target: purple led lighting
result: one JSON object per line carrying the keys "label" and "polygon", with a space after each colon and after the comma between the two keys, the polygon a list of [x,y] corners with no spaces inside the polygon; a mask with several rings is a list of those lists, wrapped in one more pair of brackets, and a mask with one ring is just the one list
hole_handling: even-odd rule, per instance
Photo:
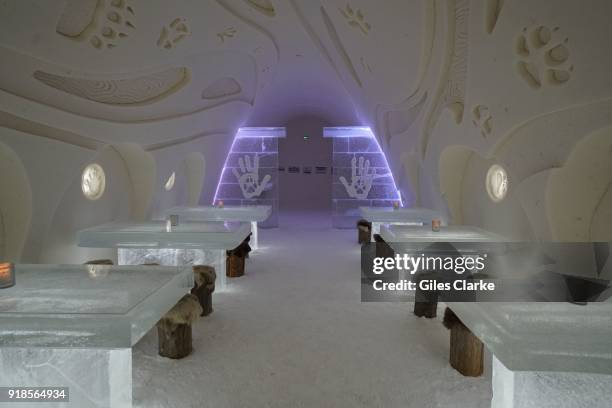
{"label": "purple led lighting", "polygon": [[[235,148],[237,140],[248,139],[250,138],[255,139],[259,139],[282,138],[286,137],[286,128],[282,127],[244,127],[238,129],[226,158],[221,172],[219,178],[212,204],[214,205],[218,199],[219,190],[222,184],[223,178],[228,165],[228,161],[232,153],[236,153]],[[266,151],[266,146],[262,141],[262,151]],[[253,152],[238,152],[248,154]]]}
{"label": "purple led lighting", "polygon": [[371,135],[371,137],[375,142],[379,151],[382,155],[384,160],[385,165],[387,168],[391,177],[396,193],[398,200],[400,204],[400,207],[404,207],[404,206],[400,190],[397,187],[397,185],[394,179],[393,173],[392,173],[387,160],[386,156],[381,147],[377,139],[374,134],[370,128],[368,128]]}
{"label": "purple led lighting", "polygon": [[220,174],[218,183],[216,189],[212,204],[213,204],[214,206],[217,201],[217,197],[221,183],[224,174],[227,166],[230,155],[234,148],[237,138],[238,140],[238,136],[240,133],[240,128],[234,138],[234,139],[227,155],[222,169]]}
{"label": "purple led lighting", "polygon": [[[370,127],[339,127],[337,128],[324,128],[324,137],[354,138],[366,138],[374,140],[377,152],[376,153],[381,155],[385,166],[391,179],[395,193],[395,198],[389,199],[398,201],[401,207],[405,207],[401,195],[389,166],[386,156],[380,146]],[[274,138],[285,137],[285,128],[278,128],[267,127],[263,128],[240,128],[236,134],[224,163],[218,182],[213,200],[213,205],[217,202],[220,187],[228,165],[228,161],[235,148],[236,140],[247,138]]]}
{"label": "purple led lighting", "polygon": [[[395,197],[383,199],[384,201],[395,200],[399,202],[402,208],[404,205],[400,192],[397,188],[397,185],[394,179],[393,173],[391,171],[386,156],[373,132],[370,127],[324,127],[323,137],[343,139],[358,138],[370,139],[374,141],[376,148],[376,153],[382,156],[384,166],[388,171],[387,175],[390,176],[395,192]],[[375,153],[371,151],[347,151],[346,153],[354,154],[365,153]],[[381,200],[381,198],[367,198],[370,200]]]}

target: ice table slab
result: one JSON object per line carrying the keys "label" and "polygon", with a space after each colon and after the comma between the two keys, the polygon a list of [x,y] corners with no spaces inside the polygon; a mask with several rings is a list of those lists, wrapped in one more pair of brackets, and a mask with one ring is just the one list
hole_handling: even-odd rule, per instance
{"label": "ice table slab", "polygon": [[[132,382],[131,359],[131,347],[193,286],[193,274],[191,268],[84,265],[16,265],[16,286],[0,290],[0,386],[68,386],[70,394],[70,403],[62,406],[85,408],[94,407],[131,407]],[[27,407],[28,403],[16,403],[16,407]]]}
{"label": "ice table slab", "polygon": [[399,252],[402,251],[401,243],[424,244],[439,242],[506,242],[510,240],[502,236],[476,227],[459,225],[446,226],[442,226],[439,231],[432,231],[431,226],[412,226],[390,224],[381,226],[380,235],[393,249]]}
{"label": "ice table slab", "polygon": [[359,213],[362,218],[372,223],[372,240],[375,233],[380,235],[380,228],[382,224],[393,224],[419,226],[430,225],[433,219],[441,219],[442,225],[446,225],[446,219],[438,211],[425,208],[406,208],[380,207],[359,207]]}
{"label": "ice table slab", "polygon": [[561,371],[612,374],[612,303],[602,302],[581,306],[568,303],[449,303],[455,313],[507,368],[513,371]]}
{"label": "ice table slab", "polygon": [[606,302],[580,306],[567,303],[448,303],[455,313],[486,346],[494,354],[493,369],[493,408],[513,408],[606,407],[612,398],[612,303]]}
{"label": "ice table slab", "polygon": [[167,229],[166,221],[149,221],[147,222],[114,222],[79,231],[78,236],[78,245],[82,247],[113,248],[118,248],[119,263],[133,265],[156,262],[163,265],[206,264],[214,266],[217,271],[218,280],[217,287],[222,291],[226,285],[225,267],[225,251],[237,247],[251,232],[251,224],[244,222],[179,222],[178,226]]}
{"label": "ice table slab", "polygon": [[[493,396],[492,407],[497,408],[540,408],[605,406],[597,403],[612,400],[612,303],[606,302],[580,306],[567,303],[452,303],[448,304],[467,327],[484,343],[494,356],[493,373]],[[393,248],[395,243],[470,242],[505,242],[509,240],[496,234],[473,227],[459,226],[442,227],[440,232],[433,232],[430,228],[390,225],[381,227],[381,235]],[[401,246],[397,244],[394,249],[401,250]]]}
{"label": "ice table slab", "polygon": [[170,215],[179,215],[179,223],[183,221],[225,221],[250,222],[252,234],[250,244],[253,249],[258,249],[258,223],[264,221],[269,218],[272,212],[272,207],[265,205],[256,205],[252,206],[226,206],[222,207],[214,206],[201,206],[193,207],[177,206],[164,211],[163,213],[166,217]]}
{"label": "ice table slab", "polygon": [[113,248],[131,248],[150,249],[154,248],[189,249],[232,249],[239,245],[250,233],[250,224],[241,222],[182,222],[177,226],[168,230],[165,221],[150,221],[146,222],[114,222],[78,231],[78,245],[82,247]]}

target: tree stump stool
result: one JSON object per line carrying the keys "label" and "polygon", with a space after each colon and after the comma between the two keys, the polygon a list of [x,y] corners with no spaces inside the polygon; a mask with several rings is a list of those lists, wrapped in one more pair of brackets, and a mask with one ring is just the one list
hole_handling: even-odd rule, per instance
{"label": "tree stump stool", "polygon": [[226,276],[231,278],[243,276],[245,272],[245,261],[251,249],[248,243],[249,237],[239,245],[239,246],[232,250],[228,250],[226,253]]}
{"label": "tree stump stool", "polygon": [[108,259],[100,259],[96,260],[91,260],[84,263],[84,265],[114,265],[114,263],[112,260]]}
{"label": "tree stump stool", "polygon": [[477,377],[481,376],[483,372],[484,345],[460,320],[451,309],[447,307],[445,311],[443,323],[445,327],[451,331],[450,340],[450,348],[449,361],[452,367],[464,376]]}
{"label": "tree stump stool", "polygon": [[249,233],[249,234],[242,243],[245,244],[248,246],[248,250],[246,252],[245,257],[247,260],[250,256],[251,249],[250,244],[252,233]]}
{"label": "tree stump stool", "polygon": [[381,257],[385,258],[389,257],[393,257],[395,256],[395,252],[393,250],[385,240],[378,234],[374,234],[373,238],[374,238],[376,249],[376,257]]}
{"label": "tree stump stool", "polygon": [[174,359],[180,359],[189,355],[192,351],[192,323],[202,313],[202,309],[196,296],[187,293],[157,324],[158,334],[158,354],[163,357]]}
{"label": "tree stump stool", "polygon": [[216,272],[213,266],[199,265],[194,265],[193,268],[195,284],[190,293],[197,297],[202,308],[201,316],[207,316],[213,312],[212,301],[212,294],[215,289]]}
{"label": "tree stump stool", "polygon": [[415,276],[417,287],[415,293],[414,314],[419,317],[432,318],[437,318],[438,296],[438,291],[422,291],[420,288],[420,281],[431,278],[430,274],[422,273]]}
{"label": "tree stump stool", "polygon": [[358,221],[357,220],[358,242],[360,244],[366,244],[370,242],[371,242],[371,240],[372,224],[366,220],[362,219]]}

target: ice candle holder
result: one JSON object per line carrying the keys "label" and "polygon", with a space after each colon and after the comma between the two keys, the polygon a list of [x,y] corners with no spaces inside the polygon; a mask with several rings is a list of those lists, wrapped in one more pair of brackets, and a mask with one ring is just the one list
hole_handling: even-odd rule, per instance
{"label": "ice candle holder", "polygon": [[177,215],[171,214],[173,215],[168,215],[166,222],[166,231],[170,233],[173,227],[177,227],[179,223],[179,216]]}
{"label": "ice candle holder", "polygon": [[441,224],[441,220],[439,219],[432,219],[431,225],[432,231],[437,232],[441,231],[440,230]]}
{"label": "ice candle holder", "polygon": [[15,271],[14,264],[10,263],[0,263],[0,289],[7,288],[11,287],[15,285]]}

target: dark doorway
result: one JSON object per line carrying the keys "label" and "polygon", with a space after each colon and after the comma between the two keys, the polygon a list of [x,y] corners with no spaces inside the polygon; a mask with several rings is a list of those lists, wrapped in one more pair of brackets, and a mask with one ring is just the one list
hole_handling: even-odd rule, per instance
{"label": "dark doorway", "polygon": [[328,125],[326,121],[316,116],[301,116],[290,120],[286,125],[287,137],[279,140],[279,156],[280,208],[281,212],[310,211],[331,213],[332,174],[331,173],[333,146],[333,139],[323,138],[323,128]]}

